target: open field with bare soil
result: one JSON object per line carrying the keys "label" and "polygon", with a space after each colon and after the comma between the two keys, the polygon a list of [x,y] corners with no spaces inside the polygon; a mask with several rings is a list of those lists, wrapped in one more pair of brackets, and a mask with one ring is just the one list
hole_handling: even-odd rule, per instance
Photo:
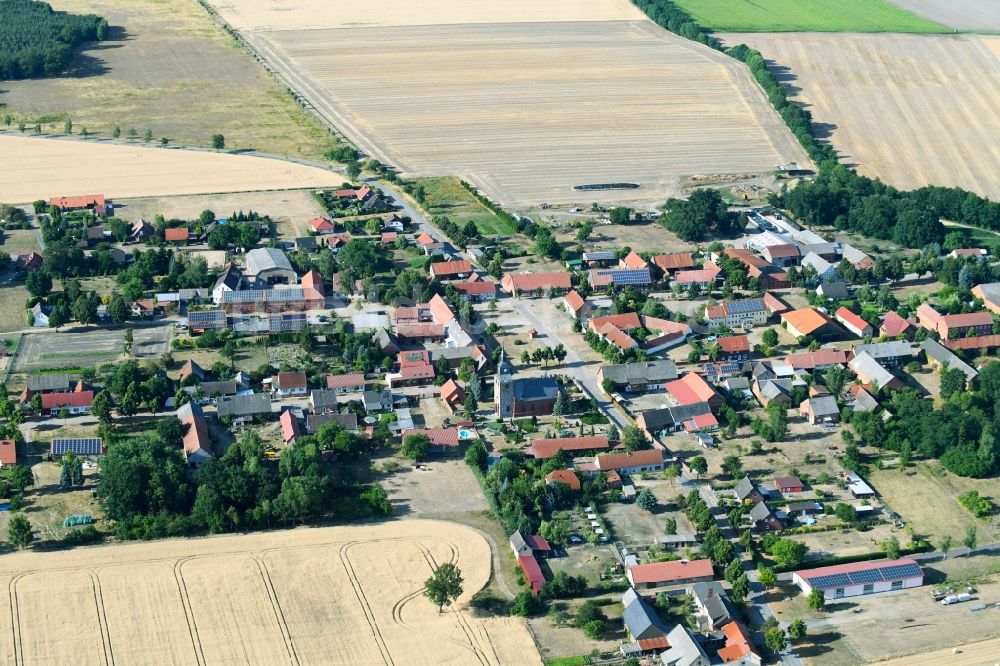
{"label": "open field with bare soil", "polygon": [[1000,31],[1000,4],[981,0],[888,0],[894,4],[930,20],[955,29],[974,31]]}
{"label": "open field with bare soil", "polygon": [[77,134],[85,127],[92,134],[109,138],[116,124],[120,126],[124,138],[132,128],[141,136],[148,127],[157,141],[162,137],[188,145],[211,146],[212,134],[223,133],[229,147],[254,149],[317,160],[337,142],[320,121],[304,109],[245,51],[240,49],[195,0],[51,0],[56,9],[82,13],[93,12],[106,18],[110,26],[107,40],[82,50],[69,72],[57,77],[5,82],[0,88],[0,103],[18,121],[61,132],[65,118],[72,118]]}
{"label": "open field with bare soil", "polygon": [[323,169],[267,158],[202,151],[180,150],[9,135],[0,135],[0,202],[21,203],[63,195],[101,193],[113,198],[323,187],[339,185],[344,179],[341,175]]}
{"label": "open field with bare soil", "polygon": [[[218,11],[327,118],[364,151],[409,173],[427,176],[459,175],[505,205],[522,208],[542,202],[659,201],[678,192],[682,180],[692,175],[761,174],[789,160],[807,164],[807,157],[742,65],[728,57],[659,29],[624,0],[586,3],[555,2],[540,9],[523,1],[504,3],[432,1],[410,9],[400,2],[362,8],[342,2],[308,3],[291,8],[257,0],[219,0]],[[636,183],[642,189],[583,192],[573,186],[600,183]]]}
{"label": "open field with bare soil", "polygon": [[943,36],[828,34],[723,34],[726,44],[746,43],[760,50],[793,97],[808,106],[820,131],[826,134],[847,163],[857,164],[863,174],[882,178],[893,186],[910,189],[927,185],[958,186],[997,200],[1000,196],[1000,181],[994,177],[1000,167],[1000,124],[995,122],[997,105],[1000,101],[1000,38],[967,35]]}
{"label": "open field with bare soil", "polygon": [[[0,609],[0,650],[3,663],[98,663],[163,664],[167,663],[424,664],[542,664],[524,621],[516,618],[476,618],[466,608],[466,603],[490,578],[489,544],[473,530],[456,524],[428,521],[404,521],[391,524],[324,528],[82,549],[60,553],[23,553],[5,556],[0,567],[0,579],[10,598]],[[463,572],[465,592],[455,606],[441,614],[420,592],[435,563],[455,562]]]}

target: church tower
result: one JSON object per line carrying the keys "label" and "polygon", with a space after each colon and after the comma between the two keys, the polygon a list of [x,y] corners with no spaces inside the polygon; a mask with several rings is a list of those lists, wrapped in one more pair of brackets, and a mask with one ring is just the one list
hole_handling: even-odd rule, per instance
{"label": "church tower", "polygon": [[513,368],[502,351],[495,378],[494,395],[495,399],[496,415],[498,418],[505,419],[513,418],[514,412]]}

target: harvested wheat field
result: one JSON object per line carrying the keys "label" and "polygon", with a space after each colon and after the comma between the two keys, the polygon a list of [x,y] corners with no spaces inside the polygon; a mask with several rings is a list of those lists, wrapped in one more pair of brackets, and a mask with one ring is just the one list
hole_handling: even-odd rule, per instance
{"label": "harvested wheat field", "polygon": [[[273,0],[219,0],[218,11],[329,120],[364,151],[413,175],[460,175],[509,207],[525,207],[542,202],[621,201],[660,201],[677,192],[679,181],[690,175],[761,174],[791,160],[808,165],[807,157],[740,62],[666,32],[647,20],[625,0],[544,3],[437,0],[416,4],[400,1],[359,5],[341,0],[291,5]],[[574,191],[574,185],[636,183],[642,189],[593,192]]]}
{"label": "harvested wheat field", "polygon": [[724,34],[726,44],[746,43],[760,50],[768,61],[782,70],[778,74],[796,98],[808,106],[822,131],[826,125],[833,145],[848,163],[857,164],[863,174],[879,177],[897,187],[908,189],[926,185],[959,186],[994,199],[1000,199],[1000,129],[996,110],[1000,102],[1000,38],[965,35],[957,36],[793,34]]}
{"label": "harvested wheat field", "polygon": [[102,193],[111,198],[118,198],[305,188],[335,186],[344,181],[343,176],[324,169],[268,158],[201,151],[6,135],[0,135],[0,202],[21,203],[58,196],[92,193]]}
{"label": "harvested wheat field", "polygon": [[902,658],[885,661],[877,662],[877,666],[940,666],[946,664],[950,666],[994,666],[1000,654],[1000,637],[988,640],[967,644],[954,648],[950,648],[906,656]]}
{"label": "harvested wheat field", "polygon": [[[23,553],[5,556],[0,563],[0,582],[10,598],[0,605],[0,662],[7,664],[289,664],[542,664],[526,625],[520,618],[474,618],[464,606],[489,579],[491,557],[488,543],[472,529],[451,523],[413,520],[380,525],[318,528],[260,534],[97,547],[57,553]],[[455,562],[463,573],[465,593],[455,606],[441,614],[422,594],[422,585],[436,563]]]}

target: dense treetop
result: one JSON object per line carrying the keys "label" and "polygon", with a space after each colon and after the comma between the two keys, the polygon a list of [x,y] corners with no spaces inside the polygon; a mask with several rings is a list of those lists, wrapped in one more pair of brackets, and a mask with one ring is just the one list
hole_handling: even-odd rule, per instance
{"label": "dense treetop", "polygon": [[54,11],[48,3],[31,0],[0,0],[0,79],[18,79],[41,75],[54,75],[64,70],[70,62],[73,48],[84,42],[104,39],[108,25],[104,19],[95,15],[78,15]]}

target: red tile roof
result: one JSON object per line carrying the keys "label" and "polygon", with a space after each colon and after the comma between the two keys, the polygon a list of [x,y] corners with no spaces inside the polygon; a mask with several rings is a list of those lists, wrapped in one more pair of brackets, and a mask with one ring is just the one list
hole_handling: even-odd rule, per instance
{"label": "red tile roof", "polygon": [[91,389],[86,391],[45,393],[41,394],[42,410],[57,410],[63,407],[88,407],[92,405],[94,393]]}
{"label": "red tile roof", "polygon": [[640,651],[646,652],[653,650],[665,650],[671,646],[666,636],[661,636],[645,639],[641,639],[637,641]]}
{"label": "red tile roof", "polygon": [[437,241],[426,232],[421,232],[421,233],[416,240],[418,244],[423,245],[427,245],[432,244]]}
{"label": "red tile roof", "polygon": [[448,304],[439,294],[435,294],[430,300],[427,305],[430,310],[435,323],[444,326],[455,320],[455,315]]}
{"label": "red tile roof", "polygon": [[911,328],[911,324],[906,320],[893,311],[889,311],[883,319],[880,329],[887,337],[894,338]]}
{"label": "red tile roof", "polygon": [[790,309],[789,306],[780,299],[769,292],[765,292],[762,298],[765,306],[771,314],[779,314]]}
{"label": "red tile roof", "polygon": [[440,446],[454,448],[458,447],[459,437],[459,432],[457,428],[452,427],[450,428],[420,428],[408,429],[403,431],[403,437],[411,435],[425,435],[429,438],[431,446]]}
{"label": "red tile roof", "polygon": [[457,291],[462,294],[480,296],[494,294],[496,293],[496,283],[488,280],[476,280],[474,281],[470,279],[469,281],[457,282],[453,284]]}
{"label": "red tile roof", "polygon": [[290,410],[285,410],[281,415],[279,419],[282,429],[282,434],[284,442],[288,444],[297,437],[301,436],[301,430],[298,421]]}
{"label": "red tile roof", "polygon": [[658,449],[647,449],[628,453],[607,454],[598,456],[595,460],[595,465],[598,470],[602,471],[617,470],[634,467],[655,465],[663,463],[664,459],[664,454],[662,450]]}
{"label": "red tile roof", "polygon": [[735,336],[720,337],[716,341],[720,346],[721,350],[726,353],[749,352],[750,348],[749,338],[745,335],[739,335]]}
{"label": "red tile roof", "polygon": [[719,657],[726,663],[739,660],[746,655],[754,651],[746,628],[738,621],[732,620],[721,628],[726,637],[726,645],[718,650]]}
{"label": "red tile roof", "polygon": [[809,335],[830,323],[830,319],[825,315],[813,308],[808,307],[782,314],[781,317],[790,327],[794,327],[800,335]]}
{"label": "red tile roof", "polygon": [[431,264],[431,270],[434,276],[438,277],[472,273],[472,268],[471,263],[467,260],[457,260],[453,261],[436,262]]}
{"label": "red tile roof", "polygon": [[443,338],[445,335],[445,326],[433,323],[415,323],[413,324],[403,324],[397,325],[397,334],[399,337],[412,339],[429,338]]}
{"label": "red tile roof", "polygon": [[564,289],[568,290],[572,287],[570,275],[567,271],[556,272],[525,274],[505,274],[501,283],[505,291],[511,293],[515,290],[521,292],[529,292],[539,289],[545,290],[551,288]]}
{"label": "red tile roof", "polygon": [[785,360],[787,364],[796,369],[805,369],[810,370],[817,367],[847,363],[847,355],[846,351],[833,348],[823,348],[812,352],[805,352],[788,355]]}
{"label": "red tile roof", "polygon": [[346,388],[359,386],[363,387],[365,383],[365,375],[362,373],[350,373],[352,374],[332,375],[328,375],[326,379],[327,387],[331,389]]}
{"label": "red tile roof", "polygon": [[[16,464],[16,445],[15,440],[10,439],[6,440],[0,440],[0,464],[7,465],[12,465]],[[579,481],[577,481],[577,489],[579,489]]]}
{"label": "red tile roof", "polygon": [[578,491],[581,489],[581,484],[579,479],[573,470],[564,469],[550,472],[545,478],[547,483],[552,483],[556,482],[566,484],[571,490]]}
{"label": "red tile roof", "polygon": [[648,263],[638,254],[634,250],[621,260],[621,264],[626,268],[633,269],[641,269],[647,267]]}
{"label": "red tile roof", "polygon": [[408,350],[399,352],[397,357],[397,361],[401,367],[414,366],[418,366],[430,364],[430,352],[427,350]]}
{"label": "red tile roof", "polygon": [[320,232],[325,231],[329,232],[334,230],[333,224],[328,220],[322,217],[318,217],[310,220],[308,224],[315,231]]}
{"label": "red tile roof", "polygon": [[106,203],[105,196],[102,194],[88,195],[50,198],[49,204],[63,209],[71,209],[82,208],[90,206],[100,207],[104,207]]}
{"label": "red tile roof", "polygon": [[666,271],[690,268],[694,266],[693,258],[690,253],[675,253],[671,254],[657,255],[652,258],[652,262],[662,270]]}
{"label": "red tile roof", "polygon": [[440,391],[440,396],[442,400],[449,401],[456,401],[460,402],[464,400],[464,392],[453,379],[449,379],[446,383],[441,386]]}
{"label": "red tile roof", "polygon": [[796,245],[790,244],[781,244],[767,247],[767,253],[773,258],[777,258],[796,257],[800,255],[799,249]]}
{"label": "red tile roof", "polygon": [[547,459],[553,457],[559,449],[568,452],[586,450],[605,450],[609,448],[609,439],[605,436],[595,436],[542,439],[531,440],[528,453],[538,459]]}
{"label": "red tile roof", "polygon": [[634,565],[629,568],[634,584],[653,583],[669,583],[674,581],[713,577],[714,573],[711,560],[706,559],[687,561],[680,560],[655,563]]}
{"label": "red tile roof", "polygon": [[187,228],[180,227],[182,228],[167,228],[164,232],[164,240],[170,242],[183,241],[187,241],[189,237],[189,232]]}
{"label": "red tile roof", "polygon": [[993,321],[991,313],[983,311],[981,312],[965,313],[944,315],[942,318],[945,324],[949,328],[959,328],[985,326],[992,326]]}
{"label": "red tile roof", "polygon": [[573,313],[577,312],[585,306],[586,302],[584,298],[579,293],[572,289],[570,292],[566,294],[565,299],[567,306],[570,307]]}
{"label": "red tile roof", "polygon": [[186,426],[186,430],[183,438],[183,447],[186,454],[191,455],[203,451],[210,453],[212,450],[206,422],[204,418],[197,416],[192,416],[182,420],[182,425]]}
{"label": "red tile roof", "polygon": [[604,326],[608,324],[612,324],[617,328],[623,330],[635,329],[641,327],[642,323],[638,314],[633,312],[619,314],[600,317],[596,317],[590,320],[589,327],[595,332],[599,333]]}
{"label": "red tile roof", "polygon": [[298,388],[305,388],[307,384],[306,374],[301,371],[294,371],[292,372],[282,372],[277,375],[276,388],[283,390]]}
{"label": "red tile roof", "polygon": [[598,331],[608,342],[623,350],[630,350],[638,344],[633,338],[613,324],[608,322]]}
{"label": "red tile roof", "polygon": [[944,341],[944,345],[950,349],[968,350],[985,349],[996,347],[1000,347],[1000,335],[993,334],[989,335],[961,338]]}
{"label": "red tile roof", "polygon": [[517,558],[519,566],[521,567],[526,579],[533,591],[537,594],[541,591],[541,587],[545,580],[544,576],[537,562],[533,556],[528,555],[524,555]]}
{"label": "red tile roof", "polygon": [[434,378],[435,374],[434,366],[428,363],[421,365],[409,365],[401,367],[400,372],[401,379],[405,380],[424,379]]}
{"label": "red tile roof", "polygon": [[380,239],[382,243],[390,243],[398,241],[398,232],[392,231],[385,231],[381,233]]}
{"label": "red tile roof", "polygon": [[842,321],[844,323],[853,327],[858,330],[863,330],[870,325],[858,315],[842,305],[835,313],[835,317]]}
{"label": "red tile roof", "polygon": [[675,275],[676,282],[680,284],[705,283],[710,283],[715,281],[720,271],[712,269],[700,269],[696,270],[679,271]]}
{"label": "red tile roof", "polygon": [[680,405],[692,404],[698,402],[707,402],[718,396],[716,392],[698,373],[690,372],[680,379],[669,382],[665,385],[667,391],[677,400]]}

